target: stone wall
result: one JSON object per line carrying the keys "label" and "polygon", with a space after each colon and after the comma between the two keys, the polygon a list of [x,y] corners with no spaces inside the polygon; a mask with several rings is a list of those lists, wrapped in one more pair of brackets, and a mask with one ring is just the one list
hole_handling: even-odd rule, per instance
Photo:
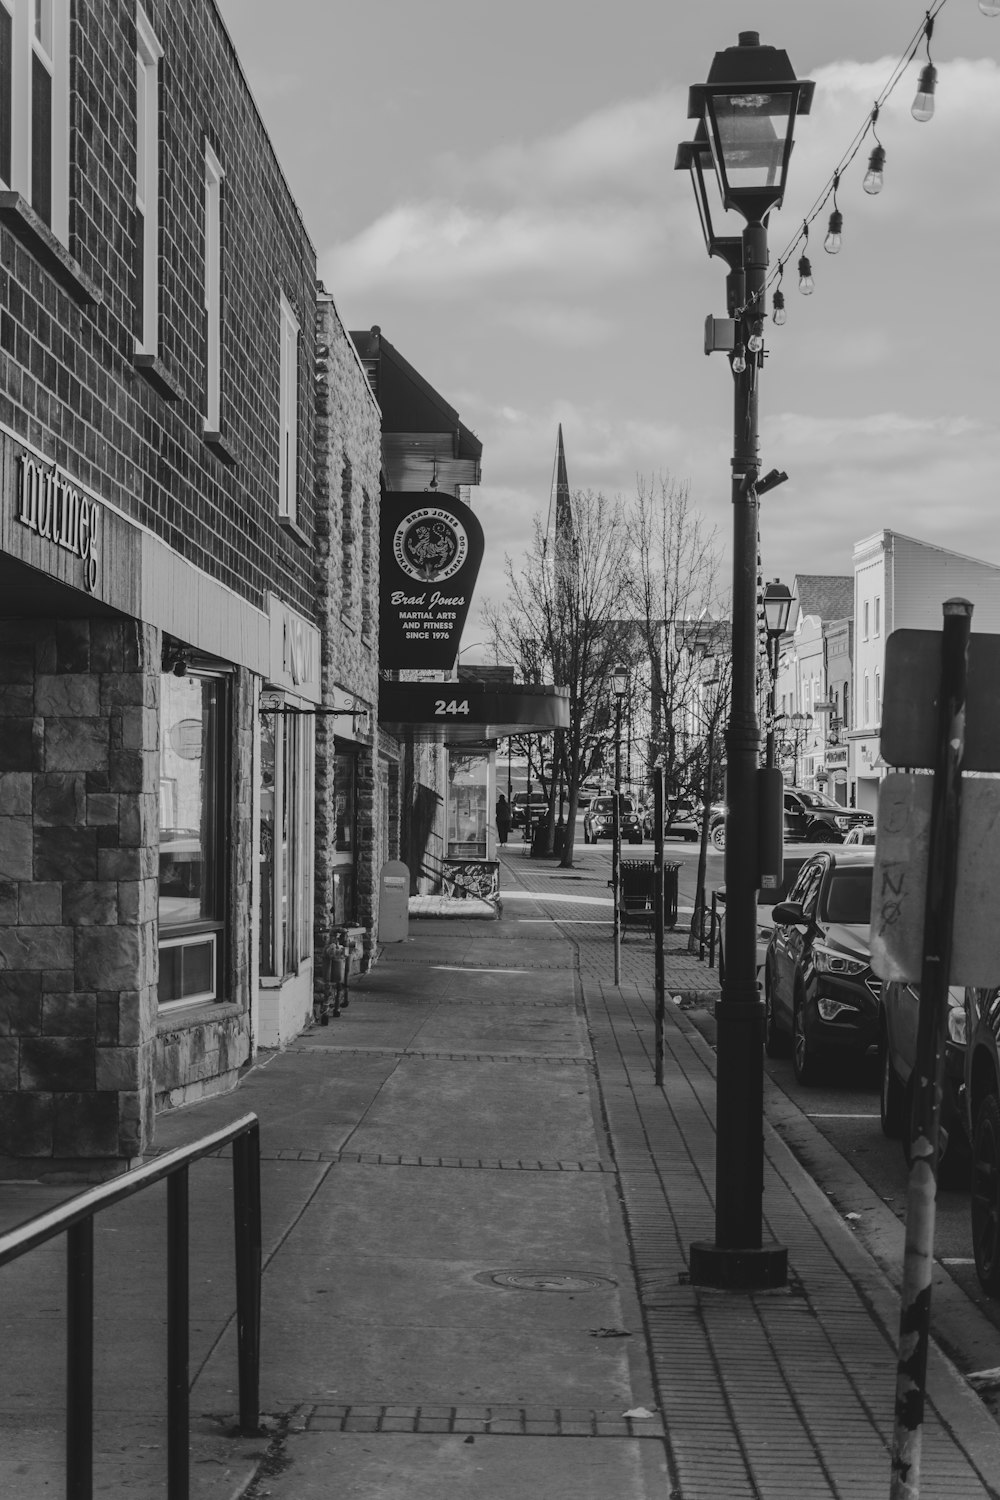
{"label": "stone wall", "polygon": [[156,948],[157,738],[160,652],[159,632],[128,620],[0,620],[0,1154],[6,1176],[107,1175],[142,1155],[152,1138],[157,962]]}
{"label": "stone wall", "polygon": [[[368,730],[359,734],[352,719],[318,716],[316,740],[316,821],[315,942],[318,957],[329,935],[333,896],[334,756],[337,739],[357,750],[358,819],[356,865],[359,923],[366,928],[364,965],[370,964],[377,913],[378,852],[384,844],[374,753],[378,703],[378,531],[381,449],[380,414],[354,348],[330,297],[320,294],[317,326],[316,591],[321,619],[323,704],[331,707],[338,693],[350,693],[371,708]],[[317,982],[323,969],[317,962]]]}

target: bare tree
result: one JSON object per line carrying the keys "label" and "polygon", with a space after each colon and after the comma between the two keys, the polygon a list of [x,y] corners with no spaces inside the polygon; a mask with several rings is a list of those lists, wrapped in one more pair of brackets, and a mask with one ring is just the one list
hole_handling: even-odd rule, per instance
{"label": "bare tree", "polygon": [[532,544],[519,566],[505,558],[508,594],[504,601],[485,601],[482,611],[483,624],[491,636],[497,658],[527,664],[534,656],[548,680],[569,690],[569,727],[555,735],[553,779],[561,773],[567,791],[568,819],[561,863],[570,868],[573,860],[575,825],[580,784],[592,770],[607,741],[611,719],[610,670],[633,636],[622,620],[622,602],[630,572],[629,539],[619,505],[598,492],[578,492],[574,495],[572,536],[563,536],[559,558],[555,558],[540,521],[536,519]]}
{"label": "bare tree", "polygon": [[[653,480],[640,479],[625,518],[633,560],[627,597],[634,624],[637,656],[636,677],[648,694],[648,767],[662,763],[669,814],[680,798],[708,801],[711,795],[706,783],[705,684],[710,674],[716,682],[728,680],[731,648],[727,598],[719,583],[722,573],[722,549],[716,528],[710,528],[691,502],[689,486],[662,474]],[[711,673],[705,669],[708,660],[715,663]]]}

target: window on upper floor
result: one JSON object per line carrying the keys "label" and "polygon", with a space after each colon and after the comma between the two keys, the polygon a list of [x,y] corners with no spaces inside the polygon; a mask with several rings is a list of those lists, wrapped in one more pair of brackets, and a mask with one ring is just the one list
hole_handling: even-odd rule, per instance
{"label": "window on upper floor", "polygon": [[136,142],[134,306],[136,352],[155,356],[158,348],[159,282],[159,66],[162,50],[144,13],[137,6],[136,15],[137,38],[136,53]]}
{"label": "window on upper floor", "polygon": [[878,595],[874,600],[874,636],[879,638],[881,631],[881,599]]}
{"label": "window on upper floor", "polygon": [[870,707],[870,688],[869,675],[865,672],[863,680],[863,722],[866,727],[871,724]]}
{"label": "window on upper floor", "polygon": [[882,705],[881,678],[880,672],[876,671],[874,677],[874,693],[875,723],[880,724],[881,720]]}
{"label": "window on upper floor", "polygon": [[283,292],[280,297],[279,438],[279,517],[294,523],[297,518],[297,450],[299,338],[300,326],[290,303]]}
{"label": "window on upper floor", "polygon": [[221,204],[223,171],[213,149],[206,143],[205,154],[204,206],[205,212],[205,240],[204,297],[206,313],[205,430],[207,434],[218,434],[220,429],[221,387],[221,345],[222,323],[221,290]]}
{"label": "window on upper floor", "polygon": [[863,640],[869,640],[869,616],[870,608],[869,601],[865,601],[863,605]]}
{"label": "window on upper floor", "polygon": [[70,0],[0,0],[0,179],[5,186],[18,193],[64,246],[69,241],[69,60]]}

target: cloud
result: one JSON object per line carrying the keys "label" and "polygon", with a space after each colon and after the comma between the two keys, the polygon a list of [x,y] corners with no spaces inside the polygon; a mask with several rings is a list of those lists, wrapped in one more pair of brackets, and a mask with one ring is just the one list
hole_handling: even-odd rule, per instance
{"label": "cloud", "polygon": [[590,307],[569,302],[539,301],[527,303],[514,303],[496,310],[496,318],[506,327],[546,345],[568,349],[581,349],[599,346],[607,341],[614,331],[614,321]]}
{"label": "cloud", "polygon": [[522,206],[510,210],[475,209],[445,202],[403,204],[388,211],[351,241],[328,252],[321,262],[321,275],[340,292],[352,293],[390,286],[394,292],[429,293],[452,297],[486,281],[539,274],[558,277],[561,283],[602,281],[637,271],[649,262],[663,233],[654,213],[622,209],[610,216],[598,206],[581,206],[573,211],[555,212],[544,207]]}
{"label": "cloud", "polygon": [[505,143],[472,162],[464,162],[453,154],[442,161],[453,190],[463,192],[488,190],[516,200],[550,199],[553,194],[592,195],[596,188],[605,194],[648,193],[652,183],[662,181],[664,171],[672,169],[678,121],[684,119],[685,105],[678,90],[623,102],[588,115],[566,129],[534,142]]}

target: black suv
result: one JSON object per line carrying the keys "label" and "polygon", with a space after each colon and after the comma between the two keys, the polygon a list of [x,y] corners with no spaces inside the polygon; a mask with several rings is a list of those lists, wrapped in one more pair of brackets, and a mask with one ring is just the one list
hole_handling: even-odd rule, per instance
{"label": "black suv", "polygon": [[510,821],[511,827],[516,829],[525,825],[526,813],[534,824],[539,817],[547,813],[548,805],[548,797],[542,793],[533,793],[517,792],[512,795]]}
{"label": "black suv", "polygon": [[785,787],[784,792],[784,842],[818,842],[841,843],[848,831],[855,827],[872,827],[875,821],[872,814],[857,809],[844,807],[822,793],[795,787]]}
{"label": "black suv", "polygon": [[796,1080],[805,1086],[817,1082],[820,1059],[835,1052],[861,1054],[878,1043],[881,983],[870,967],[870,914],[875,851],[869,846],[816,852],[804,861],[786,899],[773,907],[773,928],[764,963],[765,1013],[765,1051],[772,1057],[791,1049]]}

